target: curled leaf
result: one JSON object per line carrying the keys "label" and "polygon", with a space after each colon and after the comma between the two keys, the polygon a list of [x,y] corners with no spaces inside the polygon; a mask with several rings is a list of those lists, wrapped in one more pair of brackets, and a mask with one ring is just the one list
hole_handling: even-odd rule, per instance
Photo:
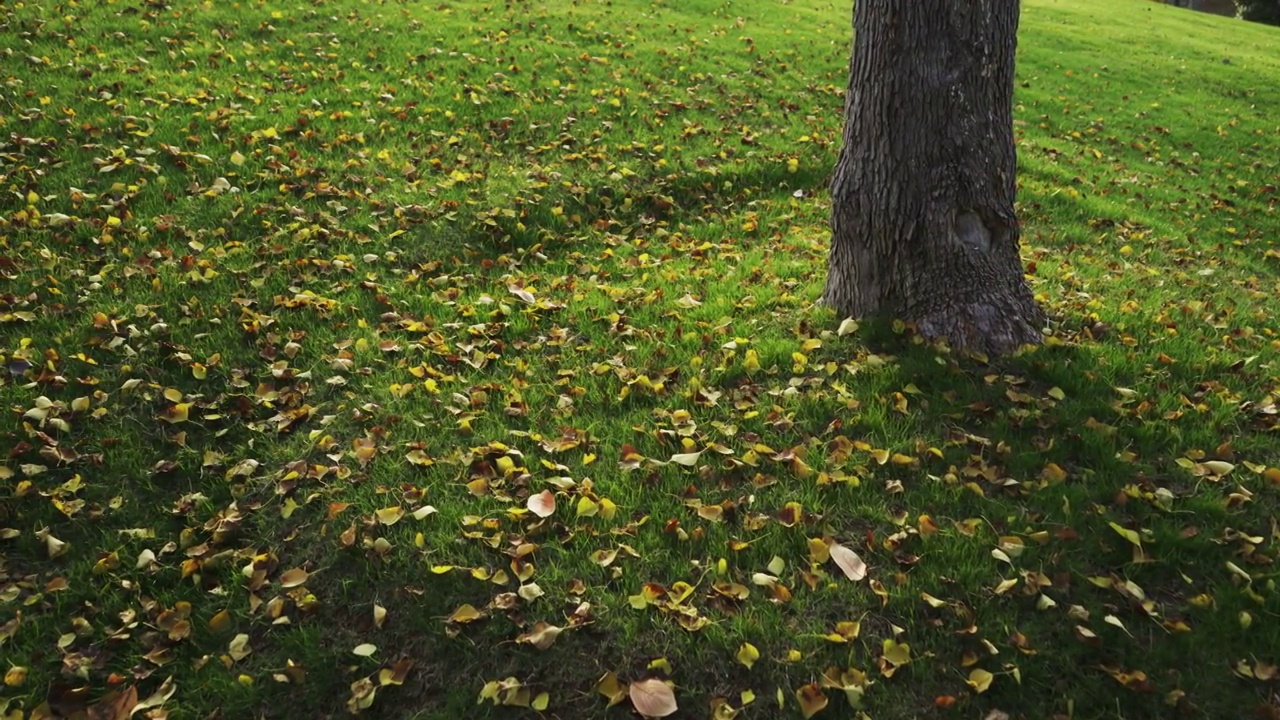
{"label": "curled leaf", "polygon": [[532,645],[540,650],[546,650],[552,646],[563,628],[552,625],[543,621],[538,621],[529,632],[523,633],[517,638],[517,642]]}
{"label": "curled leaf", "polygon": [[280,583],[283,588],[293,588],[304,584],[309,577],[309,573],[305,570],[301,568],[294,568],[283,573],[280,577]]}
{"label": "curled leaf", "polygon": [[810,683],[796,690],[796,698],[799,703],[803,717],[807,720],[826,708],[829,702],[827,697],[817,683]]}
{"label": "curled leaf", "polygon": [[859,581],[866,577],[867,569],[865,562],[852,550],[837,543],[832,543],[829,548],[830,557],[840,568],[849,579],[855,582]]}
{"label": "curled leaf", "polygon": [[551,516],[556,511],[556,502],[554,494],[548,490],[543,490],[542,492],[529,497],[526,504],[528,509],[535,515],[541,518],[545,518]]}
{"label": "curled leaf", "polygon": [[976,668],[971,671],[966,683],[978,693],[983,693],[989,688],[994,678],[993,674],[981,668]]}
{"label": "curled leaf", "polygon": [[673,454],[668,462],[691,467],[697,464],[702,452]]}

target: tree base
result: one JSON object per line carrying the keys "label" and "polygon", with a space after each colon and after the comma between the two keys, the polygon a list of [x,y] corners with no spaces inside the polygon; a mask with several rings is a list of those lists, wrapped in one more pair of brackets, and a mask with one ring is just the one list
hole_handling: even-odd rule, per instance
{"label": "tree base", "polygon": [[1030,298],[995,297],[976,299],[968,303],[942,308],[913,320],[917,331],[924,337],[933,340],[944,339],[951,348],[995,356],[1010,354],[1027,345],[1039,345],[1043,340],[1043,329],[1047,321],[1045,314]]}

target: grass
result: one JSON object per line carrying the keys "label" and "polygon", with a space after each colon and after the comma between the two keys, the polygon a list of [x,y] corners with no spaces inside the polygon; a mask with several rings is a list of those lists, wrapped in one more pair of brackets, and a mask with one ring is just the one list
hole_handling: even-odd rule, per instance
{"label": "grass", "polygon": [[[1016,100],[1025,252],[1031,283],[1055,321],[1046,346],[994,363],[958,357],[874,323],[840,335],[841,320],[815,305],[825,275],[827,176],[838,151],[850,8],[807,0],[537,3],[149,3],[28,1],[0,6],[1,349],[7,461],[0,474],[0,646],[7,672],[0,708],[17,718],[113,711],[153,697],[174,718],[233,717],[529,717],[545,699],[547,718],[627,717],[597,690],[601,677],[671,679],[682,717],[705,717],[717,697],[746,717],[799,717],[797,689],[844,670],[869,717],[1129,718],[1275,716],[1277,487],[1278,295],[1280,39],[1275,30],[1139,2],[1032,0],[1024,3]],[[858,583],[822,557],[828,540],[856,551],[870,569]],[[828,716],[850,716],[844,692],[827,686]],[[537,648],[539,622],[565,628],[545,651]],[[556,503],[546,520],[526,508],[546,490]],[[736,659],[746,642],[759,652],[751,669]]]}

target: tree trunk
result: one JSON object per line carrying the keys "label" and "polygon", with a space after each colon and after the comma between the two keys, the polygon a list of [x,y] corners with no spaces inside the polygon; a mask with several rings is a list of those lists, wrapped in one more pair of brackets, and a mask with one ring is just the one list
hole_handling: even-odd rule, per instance
{"label": "tree trunk", "polygon": [[891,316],[912,322],[925,337],[946,339],[954,347],[1000,355],[1041,339],[1045,318],[1025,282],[1019,250],[1019,225],[1014,211],[1016,159],[1012,125],[1012,96],[1019,0],[857,0],[854,15],[855,34],[842,149],[832,182],[832,241],[824,301],[844,317]]}

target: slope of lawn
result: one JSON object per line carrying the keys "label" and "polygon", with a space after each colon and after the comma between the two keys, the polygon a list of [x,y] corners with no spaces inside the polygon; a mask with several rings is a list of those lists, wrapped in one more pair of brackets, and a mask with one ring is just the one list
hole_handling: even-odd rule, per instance
{"label": "slope of lawn", "polygon": [[1280,31],[1133,0],[1028,0],[1023,6],[1017,90],[1020,196],[1029,279],[1054,320],[1049,342],[1010,359],[960,357],[893,327],[845,322],[816,304],[825,274],[827,175],[838,152],[850,6],[814,0],[495,2],[25,0],[0,4],[0,439],[0,717],[316,718],[624,718],[641,711],[693,718],[857,717],[1210,718],[1279,716],[1280,370]]}

